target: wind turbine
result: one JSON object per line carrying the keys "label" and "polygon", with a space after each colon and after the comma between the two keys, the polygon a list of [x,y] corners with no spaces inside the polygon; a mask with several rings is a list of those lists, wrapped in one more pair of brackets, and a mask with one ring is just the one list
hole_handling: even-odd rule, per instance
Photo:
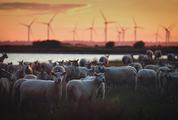
{"label": "wind turbine", "polygon": [[90,42],[94,41],[93,40],[93,32],[97,33],[96,32],[94,28],[94,24],[95,20],[93,17],[93,21],[90,27],[86,29],[90,31]]}
{"label": "wind turbine", "polygon": [[78,24],[76,24],[74,28],[71,32],[73,33],[73,41],[77,40],[76,39],[77,30]]}
{"label": "wind turbine", "polygon": [[164,27],[166,26],[161,25],[162,27],[165,31],[165,41],[168,46],[169,41],[170,43],[171,32],[175,26],[176,25],[171,25],[168,27]]}
{"label": "wind turbine", "polygon": [[30,24],[27,24],[21,23],[21,25],[26,27],[27,29],[27,39],[29,43],[30,40],[31,28],[33,24],[35,21],[35,20],[34,18]]}
{"label": "wind turbine", "polygon": [[122,41],[125,41],[125,32],[130,28],[127,28],[123,26],[120,25],[121,30],[122,34]]}
{"label": "wind turbine", "polygon": [[116,26],[116,30],[118,38],[118,42],[122,41],[121,40],[121,34],[122,34],[121,30],[117,27]]}
{"label": "wind turbine", "polygon": [[155,40],[156,44],[160,44],[159,43],[158,39],[162,37],[159,35],[159,31],[158,27],[155,33],[154,32]]}
{"label": "wind turbine", "polygon": [[115,21],[108,21],[106,17],[105,16],[101,10],[100,12],[104,20],[104,25],[105,25],[104,29],[105,37],[105,44],[107,41],[107,36],[108,28],[108,24],[115,23],[117,22]]}
{"label": "wind turbine", "polygon": [[134,30],[134,40],[136,43],[137,39],[137,29],[143,29],[143,27],[138,26],[134,17],[132,17],[134,24],[134,28],[133,26]]}
{"label": "wind turbine", "polygon": [[56,16],[58,14],[55,14],[55,15],[51,17],[51,19],[47,22],[41,22],[39,23],[43,24],[47,26],[47,40],[51,39],[50,38],[50,31],[54,32],[53,31],[51,25],[51,24]]}

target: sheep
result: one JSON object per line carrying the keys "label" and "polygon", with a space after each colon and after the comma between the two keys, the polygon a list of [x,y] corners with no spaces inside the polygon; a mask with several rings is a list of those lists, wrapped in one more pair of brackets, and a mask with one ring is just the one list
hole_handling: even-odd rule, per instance
{"label": "sheep", "polygon": [[98,66],[93,67],[93,71],[99,73],[105,73],[106,82],[108,86],[115,87],[123,85],[129,84],[128,86],[135,81],[136,77],[137,71],[134,67],[130,66],[124,66],[116,67],[112,66],[110,67],[106,67],[100,64],[96,65]]}
{"label": "sheep", "polygon": [[2,62],[3,63],[6,58],[8,58],[7,54],[5,53],[4,52],[0,58],[0,62]]}
{"label": "sheep", "polygon": [[62,84],[63,78],[65,74],[65,72],[61,73],[62,72],[56,72],[58,73],[53,73],[56,77],[54,81],[50,80],[39,80],[33,79],[29,80],[23,79],[21,79],[25,81],[21,83],[20,90],[20,105],[23,109],[23,106],[33,105],[33,107],[35,102],[35,105],[40,105],[40,107],[43,103],[49,109],[52,114],[54,109],[55,108],[57,104],[58,106],[59,101],[62,97]]}
{"label": "sheep", "polygon": [[0,68],[0,78],[2,78],[2,77],[10,79],[11,77],[11,73],[2,68]]}
{"label": "sheep", "polygon": [[156,73],[157,71],[159,68],[159,66],[158,65],[154,65],[150,64],[148,65],[147,65],[143,68],[146,69],[151,69],[155,71]]}
{"label": "sheep", "polygon": [[96,74],[93,76],[88,76],[82,79],[74,79],[68,82],[66,86],[66,98],[67,100],[71,100],[75,102],[78,102],[82,100],[88,101],[92,101],[94,99],[98,96],[97,93],[102,92],[102,99],[104,99],[105,87],[105,83],[104,85],[105,80],[104,73],[99,73],[101,74]]}
{"label": "sheep", "polygon": [[37,79],[37,76],[36,76],[32,74],[28,74],[26,75],[22,78],[19,79],[15,81],[12,87],[12,97],[14,101],[15,104],[18,105],[20,101],[20,87],[23,82],[27,80],[33,80]]}
{"label": "sheep", "polygon": [[32,74],[28,74],[24,76],[24,79],[37,79],[37,76],[36,76]]}
{"label": "sheep", "polygon": [[6,109],[10,102],[10,95],[11,89],[10,80],[6,78],[0,78],[0,105],[3,110]]}
{"label": "sheep", "polygon": [[148,60],[149,62],[148,56],[143,54],[141,54],[140,56],[139,54],[138,61],[143,67],[149,63]]}
{"label": "sheep", "polygon": [[99,63],[102,63],[106,66],[110,65],[109,64],[109,55],[104,55],[106,56],[101,56],[99,59]]}
{"label": "sheep", "polygon": [[155,63],[159,63],[160,59],[162,55],[162,54],[161,50],[156,50],[154,54],[155,55],[155,59],[153,59],[157,62]]}
{"label": "sheep", "polygon": [[147,50],[146,52],[146,56],[147,54],[149,58],[153,58],[153,51],[151,50]]}
{"label": "sheep", "polygon": [[84,59],[80,59],[79,64],[79,66],[84,67],[87,65],[88,61],[87,60],[83,58]]}
{"label": "sheep", "polygon": [[22,83],[28,79],[28,78],[24,79],[19,79],[14,82],[12,89],[12,96],[11,94],[14,104],[19,107],[18,105],[20,104],[20,87]]}
{"label": "sheep", "polygon": [[157,75],[155,71],[150,69],[140,69],[142,70],[138,71],[137,76],[135,87],[135,91],[136,90],[139,88],[140,88],[147,91],[147,92],[151,92],[151,91],[156,89],[157,87]]}
{"label": "sheep", "polygon": [[152,64],[154,63],[153,56],[153,52],[151,50],[147,50],[146,53],[146,55],[143,54],[139,55],[138,59],[139,63],[141,63],[144,68],[145,65]]}
{"label": "sheep", "polygon": [[141,64],[137,62],[133,62],[135,63],[131,63],[128,65],[134,67],[137,71],[137,72],[143,68]]}
{"label": "sheep", "polygon": [[133,61],[133,56],[131,55],[124,55],[122,58],[122,62],[124,65],[128,65],[132,63]]}
{"label": "sheep", "polygon": [[177,89],[178,85],[178,72],[169,72],[169,73],[165,75],[165,76],[167,80],[165,85],[164,86],[164,93],[167,97],[168,95],[175,99],[178,97],[178,93]]}
{"label": "sheep", "polygon": [[173,71],[173,70],[166,66],[163,66],[159,68],[157,72],[158,80],[159,87],[163,92],[165,85],[166,87],[167,79],[166,77],[167,75],[168,74]]}
{"label": "sheep", "polygon": [[176,60],[175,56],[176,58],[175,54],[171,53],[168,53],[167,56],[167,61],[168,63],[172,63],[173,61],[173,64]]}
{"label": "sheep", "polygon": [[79,67],[81,66],[77,67],[79,66],[70,65],[68,66],[64,66],[67,74],[65,75],[67,75],[66,78],[66,82],[67,82],[72,79],[78,79],[83,78],[89,75],[92,75],[93,74],[93,70],[91,69],[89,69],[85,67]]}
{"label": "sheep", "polygon": [[135,81],[136,77],[137,71],[134,67],[128,66],[123,66],[119,67],[108,67],[104,69],[106,81],[107,85],[111,87],[112,88],[116,87],[120,86],[119,87],[123,86],[123,85],[128,87],[129,88],[134,88]]}
{"label": "sheep", "polygon": [[5,78],[0,78],[0,96],[1,98],[6,97],[8,97],[10,93],[10,83],[9,79]]}

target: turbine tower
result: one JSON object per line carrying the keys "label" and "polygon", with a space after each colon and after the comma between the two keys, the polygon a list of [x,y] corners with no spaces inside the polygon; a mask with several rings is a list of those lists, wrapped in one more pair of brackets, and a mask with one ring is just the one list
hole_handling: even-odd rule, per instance
{"label": "turbine tower", "polygon": [[50,38],[50,31],[54,32],[53,31],[51,25],[51,24],[56,16],[58,14],[55,14],[55,15],[51,17],[51,19],[47,22],[41,22],[39,23],[43,24],[47,26],[47,40],[51,39]]}
{"label": "turbine tower", "polygon": [[161,25],[165,32],[165,41],[167,46],[170,41],[171,33],[171,32],[175,26],[176,25],[171,25],[168,27],[164,27],[166,26]]}
{"label": "turbine tower", "polygon": [[94,24],[95,20],[94,18],[93,21],[90,27],[86,29],[90,31],[90,42],[94,41],[93,40],[93,32],[96,32],[94,28]]}
{"label": "turbine tower", "polygon": [[33,20],[30,24],[26,24],[22,23],[20,24],[24,26],[27,28],[27,39],[29,43],[30,41],[31,28],[33,24],[35,21],[35,19],[33,19]]}
{"label": "turbine tower", "polygon": [[158,27],[155,33],[154,32],[155,40],[156,44],[159,44],[159,40],[158,39],[162,37],[159,35],[159,31]]}
{"label": "turbine tower", "polygon": [[132,18],[134,23],[134,28],[133,26],[134,30],[134,40],[136,43],[137,39],[137,29],[143,29],[143,27],[138,26],[134,17]]}
{"label": "turbine tower", "polygon": [[108,33],[107,35],[108,31],[108,24],[115,23],[117,22],[115,21],[108,21],[106,17],[105,16],[101,10],[100,12],[104,20],[104,24],[105,28],[104,26],[105,39],[105,44],[107,41],[107,37]]}
{"label": "turbine tower", "polygon": [[73,33],[73,41],[77,40],[76,39],[77,29],[78,25],[76,24],[74,28],[71,32]]}
{"label": "turbine tower", "polygon": [[120,43],[121,39],[121,35],[122,33],[120,29],[116,27],[116,30],[118,39],[118,43]]}
{"label": "turbine tower", "polygon": [[123,26],[120,25],[120,27],[122,34],[122,41],[125,41],[125,32],[130,28],[127,28]]}

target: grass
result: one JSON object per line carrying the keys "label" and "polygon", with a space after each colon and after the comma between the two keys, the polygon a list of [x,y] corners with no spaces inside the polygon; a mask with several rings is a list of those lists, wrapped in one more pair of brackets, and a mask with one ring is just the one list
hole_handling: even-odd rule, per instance
{"label": "grass", "polygon": [[[56,110],[53,114],[49,114],[49,111],[45,111],[44,109],[40,107],[37,109],[32,109],[30,114],[29,113],[24,117],[21,111],[14,106],[12,102],[4,101],[0,101],[0,119],[3,120],[26,120],[24,119],[33,120],[36,118],[38,120],[52,120],[50,119],[57,120],[174,120],[178,119],[178,90],[177,85],[171,85],[164,94],[161,94],[158,89],[151,93],[147,91],[142,90],[142,89],[135,91],[124,86],[113,88],[106,88],[106,97],[104,101],[100,100],[93,101],[92,103],[88,102],[80,102],[78,106],[74,104],[71,104],[66,101],[61,101]],[[111,61],[110,64],[112,66],[120,66],[122,61]]]}
{"label": "grass", "polygon": [[[102,119],[107,120],[158,120],[167,120],[174,119],[178,118],[178,103],[177,99],[173,98],[173,95],[166,94],[166,96],[162,95],[158,94],[160,93],[149,94],[145,92],[138,91],[136,92],[132,90],[127,89],[125,89],[125,87],[117,88],[112,89],[107,93],[105,101],[97,100],[91,103],[89,102],[81,102],[77,107],[73,104],[69,104],[68,102],[64,101],[58,106],[54,114],[50,115],[49,112],[43,111],[41,108],[32,110],[32,113],[28,113],[29,116],[25,119],[36,119],[31,116],[36,115],[41,115],[40,117],[38,116],[37,119],[47,120],[51,119],[58,120],[74,120],[72,119],[79,120],[98,120]],[[24,117],[22,117],[22,112],[18,111],[18,109],[12,107],[12,104],[5,105],[4,108],[1,105],[1,118],[9,120],[24,120]],[[174,97],[177,97],[176,94]]]}

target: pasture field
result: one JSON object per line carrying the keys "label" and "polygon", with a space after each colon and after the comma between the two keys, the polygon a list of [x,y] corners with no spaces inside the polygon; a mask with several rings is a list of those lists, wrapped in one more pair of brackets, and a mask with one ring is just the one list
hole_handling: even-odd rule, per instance
{"label": "pasture field", "polygon": [[[12,101],[5,101],[6,104],[0,104],[0,120],[35,120],[33,119],[42,120],[174,120],[178,119],[178,88],[175,87],[178,85],[171,85],[164,93],[158,90],[152,91],[148,91],[141,89],[135,91],[124,86],[118,87],[106,86],[106,99],[102,101],[103,100],[97,100],[90,103],[84,102],[86,101],[81,101],[79,105],[69,103],[68,101],[62,100],[53,114],[49,114],[49,113],[45,111],[45,108],[32,109],[27,113],[22,112],[14,105]],[[121,65],[121,61],[111,61],[109,65],[119,66]]]}
{"label": "pasture field", "polygon": [[[176,120],[178,117],[178,103],[177,96],[175,97],[168,93],[163,95],[159,95],[159,94],[155,92],[154,94],[146,94],[143,92],[136,92],[130,91],[128,89],[122,88],[115,88],[111,90],[107,91],[106,99],[103,101],[99,101],[99,100],[92,103],[81,102],[81,104],[77,107],[67,103],[68,102],[61,102],[61,104],[58,108],[53,115],[49,116],[48,113],[47,113],[40,108],[37,111],[36,109],[31,111],[33,113],[29,113],[27,118],[32,119],[33,119],[33,115],[39,114],[42,116],[41,117],[37,119],[44,119],[51,120],[49,119],[60,120],[104,120],[139,120]],[[13,107],[13,104],[9,104],[7,105],[1,105],[1,119],[4,120],[23,120],[23,114],[18,109]]]}

